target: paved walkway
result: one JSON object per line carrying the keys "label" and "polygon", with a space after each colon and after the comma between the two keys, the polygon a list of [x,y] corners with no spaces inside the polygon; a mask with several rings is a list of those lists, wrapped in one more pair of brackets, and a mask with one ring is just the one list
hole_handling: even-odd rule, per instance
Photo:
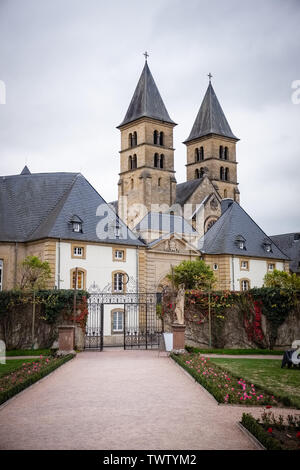
{"label": "paved walkway", "polygon": [[[214,399],[171,359],[162,355],[158,356],[158,351],[120,351],[113,350],[100,353],[96,352],[83,352],[47,377],[15,397],[0,408],[0,449],[97,449],[102,450],[129,449],[133,450],[190,449],[256,449],[255,445],[237,426],[243,411],[250,408],[217,405]],[[261,410],[251,408],[257,417]]]}

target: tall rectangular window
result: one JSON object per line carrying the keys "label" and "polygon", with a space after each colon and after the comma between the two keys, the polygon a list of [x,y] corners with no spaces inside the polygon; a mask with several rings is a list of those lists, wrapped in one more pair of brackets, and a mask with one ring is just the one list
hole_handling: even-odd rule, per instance
{"label": "tall rectangular window", "polygon": [[124,312],[122,311],[117,311],[113,312],[113,331],[116,332],[122,332],[124,328]]}
{"label": "tall rectangular window", "polygon": [[3,260],[0,260],[0,292],[3,288]]}
{"label": "tall rectangular window", "polygon": [[123,273],[118,273],[114,274],[114,291],[117,292],[122,292],[124,287],[123,282],[123,277],[124,277]]}

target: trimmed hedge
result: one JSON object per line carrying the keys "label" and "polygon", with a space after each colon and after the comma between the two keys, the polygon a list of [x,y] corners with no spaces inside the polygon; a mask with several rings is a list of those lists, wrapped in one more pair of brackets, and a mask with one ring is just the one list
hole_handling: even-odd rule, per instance
{"label": "trimmed hedge", "polygon": [[267,450],[285,450],[278,441],[278,440],[270,436],[257,421],[251,414],[243,413],[241,423]]}
{"label": "trimmed hedge", "polygon": [[20,392],[49,374],[56,369],[62,365],[75,357],[74,353],[57,360],[55,363],[45,367],[44,369],[28,378],[23,382],[13,386],[7,390],[0,392],[0,405]]}
{"label": "trimmed hedge", "polygon": [[231,355],[283,355],[284,351],[280,350],[257,349],[213,349],[209,348],[207,349],[203,348],[203,349],[191,346],[186,345],[185,348],[189,353],[213,354],[217,354],[224,355],[224,354]]}

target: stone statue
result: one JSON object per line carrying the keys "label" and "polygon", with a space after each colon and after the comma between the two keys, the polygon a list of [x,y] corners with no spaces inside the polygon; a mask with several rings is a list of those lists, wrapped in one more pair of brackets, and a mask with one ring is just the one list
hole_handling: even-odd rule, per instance
{"label": "stone statue", "polygon": [[176,305],[175,310],[176,318],[175,323],[182,325],[184,325],[184,312],[185,292],[185,286],[184,284],[180,284],[178,288],[178,291],[176,299]]}

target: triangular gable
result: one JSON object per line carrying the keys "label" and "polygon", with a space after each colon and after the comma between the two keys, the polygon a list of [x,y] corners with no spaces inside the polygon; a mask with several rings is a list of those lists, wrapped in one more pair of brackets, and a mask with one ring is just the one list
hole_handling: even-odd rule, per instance
{"label": "triangular gable", "polygon": [[172,234],[167,234],[160,238],[148,244],[148,249],[156,251],[161,251],[173,253],[182,253],[188,250],[193,252],[194,255],[198,256],[199,252],[196,246],[195,246],[179,234],[174,233]]}

